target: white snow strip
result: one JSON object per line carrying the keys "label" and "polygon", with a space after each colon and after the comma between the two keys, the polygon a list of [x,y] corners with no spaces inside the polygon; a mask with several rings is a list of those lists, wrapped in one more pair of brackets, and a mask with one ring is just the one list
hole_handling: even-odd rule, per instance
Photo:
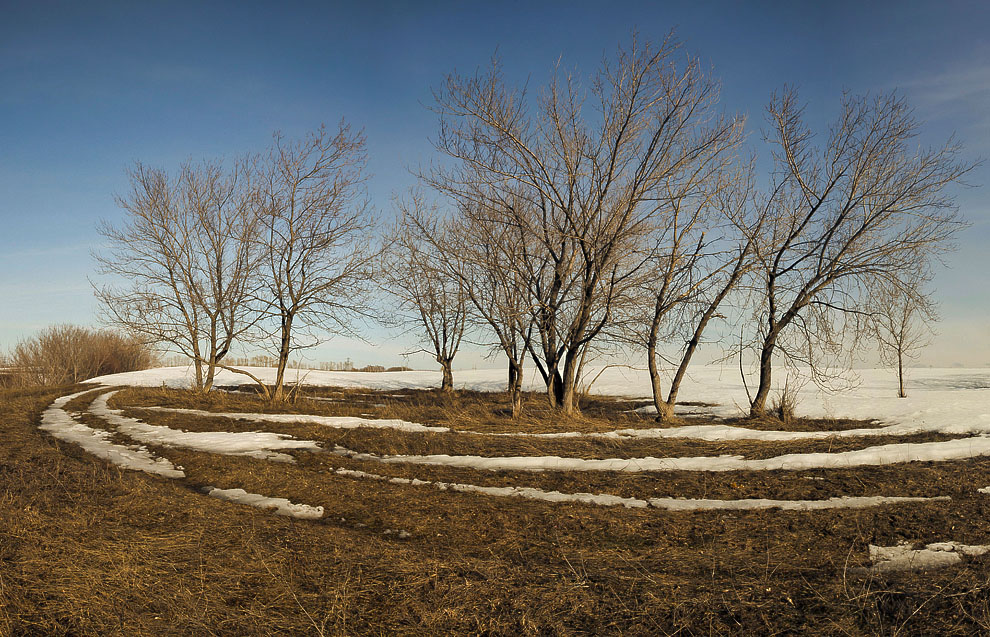
{"label": "white snow strip", "polygon": [[63,409],[68,402],[86,393],[87,390],[56,399],[43,413],[39,428],[66,442],[76,444],[89,453],[123,468],[141,471],[170,478],[182,478],[186,474],[165,458],[158,457],[143,447],[132,445],[123,445],[111,442],[109,432],[92,428],[78,421],[70,414]]}
{"label": "white snow strip", "polygon": [[793,511],[804,511],[834,509],[859,509],[888,504],[896,504],[927,501],[947,501],[952,499],[948,496],[921,497],[876,496],[843,496],[820,500],[788,500],[754,499],[726,500],[667,498],[651,498],[648,503],[652,506],[673,511],[777,509]]}
{"label": "white snow strip", "polygon": [[396,419],[373,419],[345,416],[326,416],[302,414],[270,414],[258,413],[214,412],[191,409],[155,407],[136,407],[132,409],[142,409],[162,412],[186,414],[195,416],[225,418],[239,420],[280,423],[313,424],[341,429],[368,428],[393,429],[407,432],[426,433],[444,433],[452,431],[447,427],[424,425]]}
{"label": "white snow strip", "polygon": [[690,457],[585,459],[554,456],[522,456],[488,457],[469,455],[452,456],[445,454],[419,455],[379,455],[356,452],[336,445],[332,453],[357,459],[383,462],[446,466],[494,471],[507,470],[530,471],[602,471],[637,472],[696,471],[719,472],[745,470],[799,470],[825,468],[845,468],[882,465],[920,461],[942,461],[973,458],[990,454],[990,437],[980,436],[940,442],[890,444],[837,453],[794,453],[763,459],[748,459],[735,455]]}
{"label": "white snow strip", "polygon": [[880,573],[904,571],[920,571],[940,568],[961,563],[962,555],[977,556],[990,552],[990,545],[965,545],[954,542],[940,542],[926,545],[924,549],[914,550],[911,543],[903,543],[890,547],[869,545],[869,556],[873,565],[868,568],[856,568],[854,572],[865,573]]}
{"label": "white snow strip", "polygon": [[221,489],[213,487],[205,487],[204,490],[209,496],[227,501],[251,506],[263,509],[275,508],[275,514],[304,519],[320,519],[323,515],[325,509],[321,506],[314,507],[309,505],[292,503],[288,499],[269,497],[251,493],[239,488],[229,489]]}
{"label": "white snow strip", "polygon": [[320,450],[320,445],[316,441],[295,439],[288,435],[268,432],[189,432],[162,426],[148,424],[136,419],[124,416],[122,411],[108,408],[107,401],[115,392],[108,392],[95,399],[89,408],[89,412],[104,419],[122,433],[143,443],[179,447],[199,451],[287,462],[295,462],[291,455],[274,451],[279,449]]}
{"label": "white snow strip", "polygon": [[776,509],[802,511],[845,508],[864,508],[881,505],[936,500],[949,500],[949,496],[939,496],[934,498],[873,496],[865,497],[835,497],[825,500],[780,500],[758,499],[725,500],[672,498],[658,498],[642,499],[605,494],[575,493],[570,494],[527,487],[493,487],[384,476],[356,470],[337,468],[335,472],[341,475],[385,481],[395,484],[403,484],[419,486],[432,485],[442,490],[478,493],[498,497],[515,497],[552,502],[574,502],[604,506],[623,506],[629,508],[643,508],[650,507],[672,511],[739,510]]}
{"label": "white snow strip", "polygon": [[977,490],[979,493],[990,494],[990,486],[987,486],[989,487],[979,489]]}
{"label": "white snow strip", "polygon": [[518,432],[481,432],[469,430],[453,430],[444,426],[430,426],[397,419],[374,419],[354,417],[301,414],[274,414],[231,412],[214,412],[190,409],[157,407],[131,407],[137,409],[241,420],[265,422],[315,424],[340,429],[365,428],[381,428],[417,433],[457,433],[483,436],[551,439],[580,438],[594,438],[611,440],[669,438],[721,441],[747,440],[777,442],[875,436],[904,436],[930,432],[936,432],[957,435],[990,434],[990,422],[967,425],[956,424],[931,427],[916,425],[894,424],[881,427],[828,431],[799,431],[759,430],[727,425],[694,425],[660,428],[627,428],[604,432],[558,432],[540,433]]}
{"label": "white snow strip", "polygon": [[[592,435],[608,437],[692,437],[707,440],[751,439],[779,441],[835,437],[907,435],[930,431],[961,435],[990,433],[990,369],[908,369],[907,398],[898,398],[896,376],[887,369],[856,370],[850,385],[837,392],[823,392],[810,383],[799,389],[798,410],[802,416],[870,420],[881,419],[887,426],[835,432],[768,432],[718,425],[664,429],[624,430]],[[713,405],[702,409],[714,416],[738,416],[749,403],[737,369],[712,365],[692,367],[679,393],[688,400]],[[419,371],[374,373],[298,370],[290,374],[307,385],[387,390],[437,388],[441,377],[437,371]],[[603,370],[589,370],[587,378],[597,378],[590,390],[596,393],[639,399],[651,395],[651,381],[645,371],[615,367]],[[187,366],[154,369],[102,377],[92,381],[115,385],[188,387],[194,375],[192,368]],[[483,391],[505,391],[505,369],[487,370],[459,370],[455,372],[455,386]],[[221,370],[216,378],[219,385],[242,385],[250,382],[247,377]],[[541,381],[534,370],[527,370],[524,380],[524,390],[541,390]],[[270,368],[250,368],[251,372],[266,382],[274,379],[275,370]],[[536,434],[540,437],[575,437],[583,434],[576,432]],[[789,376],[781,374],[781,383]]]}

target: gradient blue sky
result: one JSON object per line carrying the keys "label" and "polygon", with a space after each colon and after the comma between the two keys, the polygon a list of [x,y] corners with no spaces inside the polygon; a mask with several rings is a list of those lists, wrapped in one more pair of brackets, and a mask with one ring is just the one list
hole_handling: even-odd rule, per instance
{"label": "gradient blue sky", "polygon": [[[267,3],[241,2],[0,3],[0,349],[52,322],[95,323],[95,304],[88,280],[95,270],[89,251],[99,248],[98,219],[121,219],[112,196],[126,190],[125,168],[136,160],[172,169],[183,159],[225,156],[264,149],[276,128],[292,136],[343,118],[366,132],[369,143],[372,203],[389,215],[390,196],[413,183],[408,167],[431,161],[435,117],[428,109],[432,91],[451,70],[471,72],[498,51],[511,80],[540,85],[558,56],[566,66],[589,72],[635,29],[641,38],[661,39],[670,29],[722,79],[724,108],[748,115],[752,141],[757,145],[764,107],[773,91],[788,83],[799,87],[814,123],[823,124],[836,113],[840,92],[902,91],[925,124],[922,142],[940,143],[955,132],[972,160],[990,155],[990,3],[976,2],[458,2]],[[981,187],[957,191],[961,212],[971,223],[936,282],[944,319],[936,343],[924,354],[922,364],[979,366],[990,365],[990,227],[986,197],[990,165],[982,165],[969,178]],[[395,364],[408,343],[373,332],[378,347],[338,339],[312,353],[315,359]],[[478,356],[465,356],[461,366],[478,364]]]}

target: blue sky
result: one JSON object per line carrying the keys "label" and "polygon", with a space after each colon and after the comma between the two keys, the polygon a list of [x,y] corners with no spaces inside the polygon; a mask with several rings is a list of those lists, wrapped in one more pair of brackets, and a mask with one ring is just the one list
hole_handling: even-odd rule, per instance
{"label": "blue sky", "polygon": [[[436,128],[431,92],[450,71],[472,72],[497,50],[512,81],[541,85],[555,59],[586,73],[635,30],[641,38],[660,40],[670,29],[723,80],[722,106],[748,116],[751,138],[757,148],[765,103],[784,84],[798,86],[813,124],[823,124],[836,114],[840,94],[900,90],[925,123],[921,142],[938,144],[955,132],[971,161],[990,154],[990,4],[978,2],[560,2],[259,3],[241,2],[0,3],[0,299],[0,349],[52,322],[94,323],[96,307],[88,280],[95,270],[89,251],[99,248],[98,220],[120,220],[113,194],[126,191],[125,168],[137,160],[171,169],[184,159],[230,156],[263,149],[276,129],[293,136],[342,118],[365,131],[369,144],[372,204],[384,215],[390,214],[390,196],[414,182],[407,170],[434,158],[429,141]],[[936,282],[943,317],[937,342],[924,354],[922,364],[980,366],[990,364],[990,226],[986,196],[990,166],[982,165],[969,178],[980,187],[957,191],[961,212],[971,223]],[[394,364],[409,344],[374,331],[377,347],[337,339],[313,354],[314,359]],[[480,364],[477,356],[465,356],[461,366]]]}

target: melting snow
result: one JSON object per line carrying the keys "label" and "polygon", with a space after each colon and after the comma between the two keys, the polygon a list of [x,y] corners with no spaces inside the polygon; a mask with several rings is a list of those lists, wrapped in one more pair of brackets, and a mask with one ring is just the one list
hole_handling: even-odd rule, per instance
{"label": "melting snow", "polygon": [[107,400],[116,392],[108,392],[95,399],[88,410],[113,425],[121,432],[141,442],[178,447],[227,455],[247,456],[262,459],[289,462],[294,462],[292,456],[272,450],[278,449],[320,450],[320,445],[316,441],[294,439],[290,435],[266,432],[189,432],[156,425],[150,425],[139,420],[123,416],[122,410],[113,410],[108,407]]}
{"label": "melting snow", "polygon": [[869,555],[873,567],[854,569],[860,573],[881,573],[903,571],[931,570],[961,563],[962,555],[977,556],[990,552],[990,545],[966,545],[953,542],[946,542],[927,544],[924,549],[914,550],[911,543],[906,542],[890,547],[869,545]]}
{"label": "melting snow", "polygon": [[800,511],[845,508],[864,508],[881,505],[936,500],[949,500],[948,495],[934,498],[870,496],[866,497],[836,497],[825,500],[781,500],[759,499],[726,500],[671,498],[657,498],[643,499],[605,494],[577,493],[565,493],[528,487],[494,487],[384,476],[357,470],[339,468],[334,470],[338,474],[358,478],[372,479],[397,484],[420,486],[431,485],[443,490],[478,493],[497,497],[515,497],[552,502],[573,502],[605,506],[623,506],[629,508],[643,508],[650,507],[674,511],[779,509]]}
{"label": "melting snow", "polygon": [[798,470],[824,468],[846,468],[918,461],[940,461],[971,458],[990,454],[990,437],[981,436],[940,442],[887,444],[850,451],[831,453],[794,453],[763,459],[747,459],[734,455],[690,457],[585,459],[554,456],[523,456],[487,457],[472,455],[453,456],[445,454],[421,455],[379,455],[357,452],[338,446],[333,449],[334,453],[362,460],[370,460],[387,463],[404,463],[490,470],[553,471],[608,471],[631,472],[703,471],[717,472],[744,470]]}
{"label": "melting snow", "polygon": [[263,509],[275,508],[275,514],[304,519],[320,519],[324,513],[324,508],[320,506],[314,507],[309,505],[292,503],[287,498],[278,498],[249,493],[240,488],[228,489],[221,489],[213,487],[206,487],[202,490],[212,497],[232,502],[251,506]]}
{"label": "melting snow", "polygon": [[70,414],[63,409],[67,403],[88,392],[84,391],[57,398],[43,413],[39,428],[49,432],[58,439],[78,445],[87,452],[123,468],[138,470],[171,478],[184,478],[184,472],[165,458],[157,457],[145,448],[135,445],[123,445],[111,442],[109,432],[92,428],[78,421]]}
{"label": "melting snow", "polygon": [[203,410],[157,407],[140,407],[146,410],[202,416],[264,422],[281,423],[313,424],[342,429],[367,428],[393,429],[407,432],[422,433],[444,433],[452,431],[447,427],[439,426],[430,426],[394,419],[373,419],[345,416],[325,416],[302,414],[275,414],[253,413],[223,412],[212,412]]}

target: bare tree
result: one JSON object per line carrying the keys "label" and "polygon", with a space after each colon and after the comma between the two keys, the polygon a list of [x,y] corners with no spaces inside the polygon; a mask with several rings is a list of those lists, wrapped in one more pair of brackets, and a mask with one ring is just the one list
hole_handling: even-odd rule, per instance
{"label": "bare tree", "polygon": [[763,415],[771,386],[773,357],[810,365],[816,381],[826,370],[817,357],[820,352],[839,352],[847,330],[861,331],[867,311],[862,292],[880,281],[896,284],[907,272],[946,249],[961,225],[946,187],[959,181],[972,166],[957,162],[959,146],[951,141],[941,148],[916,150],[909,147],[919,128],[903,100],[892,94],[873,99],[844,96],[839,120],[830,128],[824,148],[816,148],[795,93],[789,90],[771,101],[769,115],[775,168],[773,188],[765,203],[766,221],[753,236],[757,263],[757,323],[756,348],[759,354],[760,382],[751,402],[751,415]]}
{"label": "bare tree", "polygon": [[456,269],[464,284],[464,289],[470,300],[469,318],[479,331],[491,335],[490,347],[506,356],[508,366],[507,388],[513,417],[518,418],[522,413],[522,388],[524,364],[532,339],[532,315],[526,281],[518,269],[507,265],[524,262],[524,256],[534,242],[518,231],[506,233],[504,228],[484,214],[463,215],[457,224],[452,224],[448,237],[446,254],[457,255],[458,265]]}
{"label": "bare tree", "polygon": [[528,349],[546,383],[550,401],[565,412],[573,411],[578,369],[585,350],[611,319],[615,304],[639,268],[637,247],[649,229],[649,220],[668,206],[664,188],[670,176],[679,172],[711,143],[709,136],[696,136],[699,111],[717,95],[717,85],[702,74],[698,60],[675,61],[678,44],[671,37],[658,47],[634,45],[628,50],[620,49],[614,61],[605,60],[590,82],[590,94],[584,94],[576,77],[558,70],[533,106],[525,91],[507,87],[496,62],[490,72],[469,77],[451,75],[436,95],[440,120],[436,148],[453,160],[451,167],[434,170],[427,181],[456,201],[460,212],[493,216],[488,222],[502,226],[504,233],[522,234],[534,244],[505,266],[516,269],[528,292],[534,333]]}
{"label": "bare tree", "polygon": [[276,381],[271,392],[255,377],[263,391],[274,401],[285,400],[285,372],[291,354],[299,349],[316,345],[336,333],[355,334],[352,321],[369,313],[368,298],[372,287],[374,264],[379,256],[371,241],[375,222],[364,196],[365,140],[361,133],[353,133],[343,121],[334,133],[322,127],[298,141],[288,141],[280,134],[275,134],[273,146],[262,162],[260,181],[260,246],[263,264],[262,286],[264,299],[268,302],[266,320],[271,326],[271,345],[278,358]]}
{"label": "bare tree", "polygon": [[399,302],[400,312],[394,316],[395,320],[419,333],[430,349],[426,351],[440,364],[442,372],[441,390],[453,391],[452,363],[465,334],[468,299],[453,250],[447,254],[441,253],[441,244],[435,239],[449,236],[450,227],[426,203],[421,194],[413,192],[408,200],[398,202],[400,217],[388,237],[381,278],[388,294]]}
{"label": "bare tree", "polygon": [[118,227],[104,221],[98,229],[108,242],[105,252],[95,254],[100,273],[115,277],[117,282],[95,287],[104,320],[156,344],[189,357],[194,362],[197,388],[208,391],[212,385],[215,371],[236,341],[254,325],[256,314],[251,304],[257,259],[255,235],[258,225],[253,211],[254,193],[250,180],[251,168],[245,159],[226,169],[219,162],[185,163],[176,178],[170,179],[166,171],[138,164],[129,172],[131,194],[116,201],[128,213],[124,224]]}
{"label": "bare tree", "polygon": [[[630,292],[631,299],[621,303],[616,328],[620,340],[645,349],[655,408],[660,422],[672,420],[680,386],[708,325],[751,265],[752,240],[729,221],[730,217],[751,228],[753,221],[747,218],[752,182],[750,165],[736,166],[735,149],[741,140],[741,123],[734,126],[721,125],[703,132],[711,141],[706,151],[684,165],[682,172],[670,176],[667,186],[668,209],[654,218],[646,249],[644,265]],[[667,392],[664,397],[661,377],[662,349],[676,343],[678,358],[668,362],[674,369]]]}
{"label": "bare tree", "polygon": [[882,363],[896,367],[898,375],[898,396],[904,399],[907,395],[905,389],[904,360],[916,357],[918,351],[929,344],[935,335],[931,324],[939,318],[930,294],[924,288],[930,277],[918,267],[897,285],[883,284],[871,291],[871,306],[870,325],[877,342]]}

